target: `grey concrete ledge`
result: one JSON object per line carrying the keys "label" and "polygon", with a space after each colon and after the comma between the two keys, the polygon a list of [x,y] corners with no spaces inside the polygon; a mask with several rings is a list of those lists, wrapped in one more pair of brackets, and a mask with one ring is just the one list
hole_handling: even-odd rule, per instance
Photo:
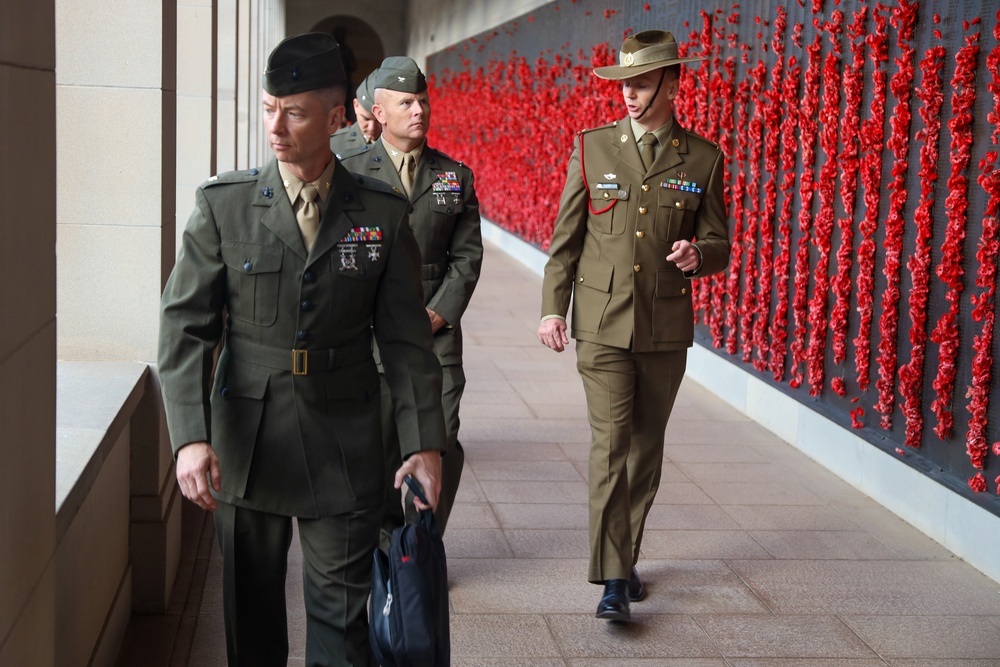
{"label": "grey concrete ledge", "polygon": [[145,379],[149,369],[146,364],[125,362],[91,362],[57,361],[56,467],[56,540],[60,540],[76,515],[90,491],[110,450],[127,429],[132,415],[144,393]]}

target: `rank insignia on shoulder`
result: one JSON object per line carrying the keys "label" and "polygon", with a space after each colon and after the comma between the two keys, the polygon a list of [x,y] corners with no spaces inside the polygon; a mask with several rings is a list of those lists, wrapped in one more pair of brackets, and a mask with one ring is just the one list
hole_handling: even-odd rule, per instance
{"label": "rank insignia on shoulder", "polygon": [[661,188],[677,190],[698,193],[702,193],[704,189],[697,187],[697,183],[676,179],[666,179],[668,180],[660,183]]}

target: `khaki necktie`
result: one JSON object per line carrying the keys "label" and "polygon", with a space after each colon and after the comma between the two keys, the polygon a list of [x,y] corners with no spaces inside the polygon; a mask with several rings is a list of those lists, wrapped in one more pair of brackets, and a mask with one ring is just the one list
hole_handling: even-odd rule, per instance
{"label": "khaki necktie", "polygon": [[640,137],[640,142],[642,143],[641,156],[645,168],[648,171],[655,159],[655,155],[654,151],[657,143],[657,139],[653,133],[647,132]]}
{"label": "khaki necktie", "polygon": [[403,157],[402,167],[400,173],[401,181],[406,195],[409,196],[412,189],[413,181],[413,174],[415,165],[414,156],[410,153],[406,153]]}
{"label": "khaki necktie", "polygon": [[297,220],[307,252],[311,250],[315,241],[320,221],[320,211],[316,201],[319,196],[317,188],[312,183],[307,183],[301,188],[300,195],[302,203],[296,215]]}

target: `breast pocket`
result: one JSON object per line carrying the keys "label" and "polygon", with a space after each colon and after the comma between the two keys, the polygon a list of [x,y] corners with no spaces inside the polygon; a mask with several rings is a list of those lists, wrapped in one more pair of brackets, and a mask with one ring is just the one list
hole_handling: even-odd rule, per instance
{"label": "breast pocket", "polygon": [[284,251],[280,248],[255,244],[223,241],[221,245],[222,258],[227,268],[227,308],[231,317],[260,326],[271,326],[277,317],[280,274]]}
{"label": "breast pocket", "polygon": [[[591,198],[590,204],[591,212],[589,219],[591,228],[599,233],[608,234],[622,234],[627,225],[627,201],[629,197],[629,185],[622,183],[595,183],[589,183]],[[603,186],[614,185],[613,189]]]}
{"label": "breast pocket", "polygon": [[693,194],[669,189],[662,189],[659,193],[657,212],[654,227],[654,235],[659,240],[670,243],[680,239],[692,240],[694,234],[695,218],[701,200]]}

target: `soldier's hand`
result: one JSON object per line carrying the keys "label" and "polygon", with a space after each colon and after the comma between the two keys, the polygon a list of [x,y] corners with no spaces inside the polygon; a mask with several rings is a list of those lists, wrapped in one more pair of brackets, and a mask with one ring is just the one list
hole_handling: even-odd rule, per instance
{"label": "soldier's hand", "polygon": [[429,309],[426,309],[431,323],[433,333],[437,333],[437,331],[448,324],[446,320],[435,312]]}
{"label": "soldier's hand", "polygon": [[541,322],[538,331],[538,337],[540,342],[556,352],[562,352],[569,343],[569,338],[567,334],[567,326],[565,320],[557,317],[552,317]]}
{"label": "soldier's hand", "polygon": [[701,259],[700,254],[693,244],[686,240],[675,241],[672,247],[673,252],[665,258],[668,260],[674,262],[677,267],[685,272],[691,272],[696,271],[699,267]]}
{"label": "soldier's hand", "polygon": [[211,445],[206,442],[194,442],[186,445],[178,451],[176,469],[178,483],[183,495],[201,508],[210,511],[215,511],[217,507],[217,502],[210,493],[209,486],[216,491],[221,490],[221,476],[218,459]]}
{"label": "soldier's hand", "polygon": [[405,460],[395,476],[394,487],[400,489],[407,474],[411,474],[420,484],[430,504],[426,505],[414,497],[414,503],[418,510],[429,509],[433,510],[437,506],[441,485],[441,453],[436,450],[427,450],[414,453]]}

